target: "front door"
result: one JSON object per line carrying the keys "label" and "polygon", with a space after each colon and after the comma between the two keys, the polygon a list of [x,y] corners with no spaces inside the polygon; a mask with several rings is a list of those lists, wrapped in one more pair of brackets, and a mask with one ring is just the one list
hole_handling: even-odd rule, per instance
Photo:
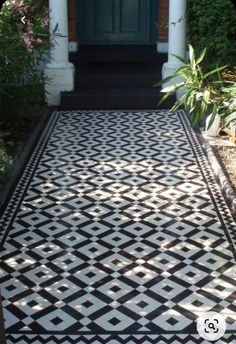
{"label": "front door", "polygon": [[78,28],[79,44],[150,44],[152,39],[151,10],[150,5],[153,0],[78,0]]}

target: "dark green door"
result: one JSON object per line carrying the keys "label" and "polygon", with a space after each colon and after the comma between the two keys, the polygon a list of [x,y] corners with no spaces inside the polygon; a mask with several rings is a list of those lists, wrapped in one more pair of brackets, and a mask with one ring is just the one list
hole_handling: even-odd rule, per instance
{"label": "dark green door", "polygon": [[151,43],[152,36],[151,31],[151,0],[78,0],[78,28],[79,44],[147,44]]}

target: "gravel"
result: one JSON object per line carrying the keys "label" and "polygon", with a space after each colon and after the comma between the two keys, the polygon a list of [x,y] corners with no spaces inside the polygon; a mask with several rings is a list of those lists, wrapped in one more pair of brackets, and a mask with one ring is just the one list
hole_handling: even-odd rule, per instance
{"label": "gravel", "polygon": [[224,172],[228,178],[229,181],[236,195],[236,145],[235,147],[219,146],[214,146],[216,147],[212,147],[215,154]]}

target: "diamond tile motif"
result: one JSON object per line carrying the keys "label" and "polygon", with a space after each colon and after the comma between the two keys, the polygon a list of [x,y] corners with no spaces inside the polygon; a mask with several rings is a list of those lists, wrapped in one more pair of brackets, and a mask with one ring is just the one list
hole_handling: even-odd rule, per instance
{"label": "diamond tile motif", "polygon": [[215,182],[195,134],[189,127],[187,116],[182,112],[154,111],[97,111],[55,112],[46,127],[1,217],[0,224],[2,243],[2,254],[0,278],[7,338],[7,343],[34,344],[150,344],[205,343],[196,332],[196,318],[205,311],[218,311],[226,318],[227,330],[221,343],[236,343],[235,280],[235,224]]}
{"label": "diamond tile motif", "polygon": [[[176,334],[166,335],[118,335],[114,334],[110,336],[104,335],[72,335],[68,336],[58,335],[10,335],[6,338],[9,344],[17,343],[26,344],[43,344],[47,343],[54,344],[95,344],[128,344],[126,343],[134,344],[138,344],[142,343],[149,344],[157,343],[164,344],[192,344],[207,343],[201,339],[199,335],[180,335]],[[235,339],[235,334],[228,334],[221,338],[221,343],[232,343]]]}

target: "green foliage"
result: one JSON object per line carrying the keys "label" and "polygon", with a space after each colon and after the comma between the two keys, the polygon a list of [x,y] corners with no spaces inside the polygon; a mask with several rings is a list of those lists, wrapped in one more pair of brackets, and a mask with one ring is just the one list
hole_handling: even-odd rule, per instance
{"label": "green foliage", "polygon": [[188,4],[189,42],[195,47],[197,54],[207,46],[207,53],[204,61],[206,68],[214,68],[218,66],[226,64],[229,66],[236,66],[236,12],[230,0],[189,0]]}
{"label": "green foliage", "polygon": [[44,102],[44,86],[45,80],[41,70],[41,66],[44,62],[48,50],[51,44],[49,32],[48,0],[8,0],[4,4],[0,12],[0,186],[4,182],[11,170],[12,160],[18,153],[18,146],[25,138],[28,129],[34,122],[37,117],[36,110],[39,110],[39,105]]}
{"label": "green foliage", "polygon": [[230,83],[228,87],[224,87],[223,86],[222,91],[224,94],[224,101],[223,103],[225,111],[222,115],[223,122],[225,127],[229,127],[231,124],[236,125],[236,83],[232,82],[233,83]]}
{"label": "green foliage", "polygon": [[12,160],[8,155],[6,151],[6,150],[5,146],[1,137],[0,138],[0,188],[1,186],[5,180],[7,176],[8,175],[9,175],[11,170]]}
{"label": "green foliage", "polygon": [[0,103],[1,119],[7,118],[7,120],[20,121],[22,116],[29,113],[34,104],[43,101],[44,96],[43,87],[45,81],[39,67],[43,60],[45,52],[47,52],[50,45],[50,41],[49,37],[47,1],[41,0],[42,1],[25,0],[23,1],[9,0],[5,2],[0,13]]}
{"label": "green foliage", "polygon": [[201,123],[207,116],[211,116],[209,124],[209,128],[211,126],[217,114],[221,116],[228,125],[231,122],[235,121],[235,92],[234,95],[234,102],[232,99],[232,95],[236,88],[232,83],[227,83],[222,80],[220,72],[225,69],[226,66],[219,67],[209,71],[203,71],[202,65],[206,54],[206,49],[203,50],[197,58],[193,48],[190,44],[189,47],[189,53],[190,51],[189,61],[177,56],[175,57],[181,62],[181,66],[169,77],[162,80],[156,85],[163,85],[171,82],[172,85],[163,89],[162,92],[166,92],[162,98],[161,102],[179,90],[182,94],[170,111],[174,111],[183,106],[191,114],[191,125],[194,127],[197,123]]}

